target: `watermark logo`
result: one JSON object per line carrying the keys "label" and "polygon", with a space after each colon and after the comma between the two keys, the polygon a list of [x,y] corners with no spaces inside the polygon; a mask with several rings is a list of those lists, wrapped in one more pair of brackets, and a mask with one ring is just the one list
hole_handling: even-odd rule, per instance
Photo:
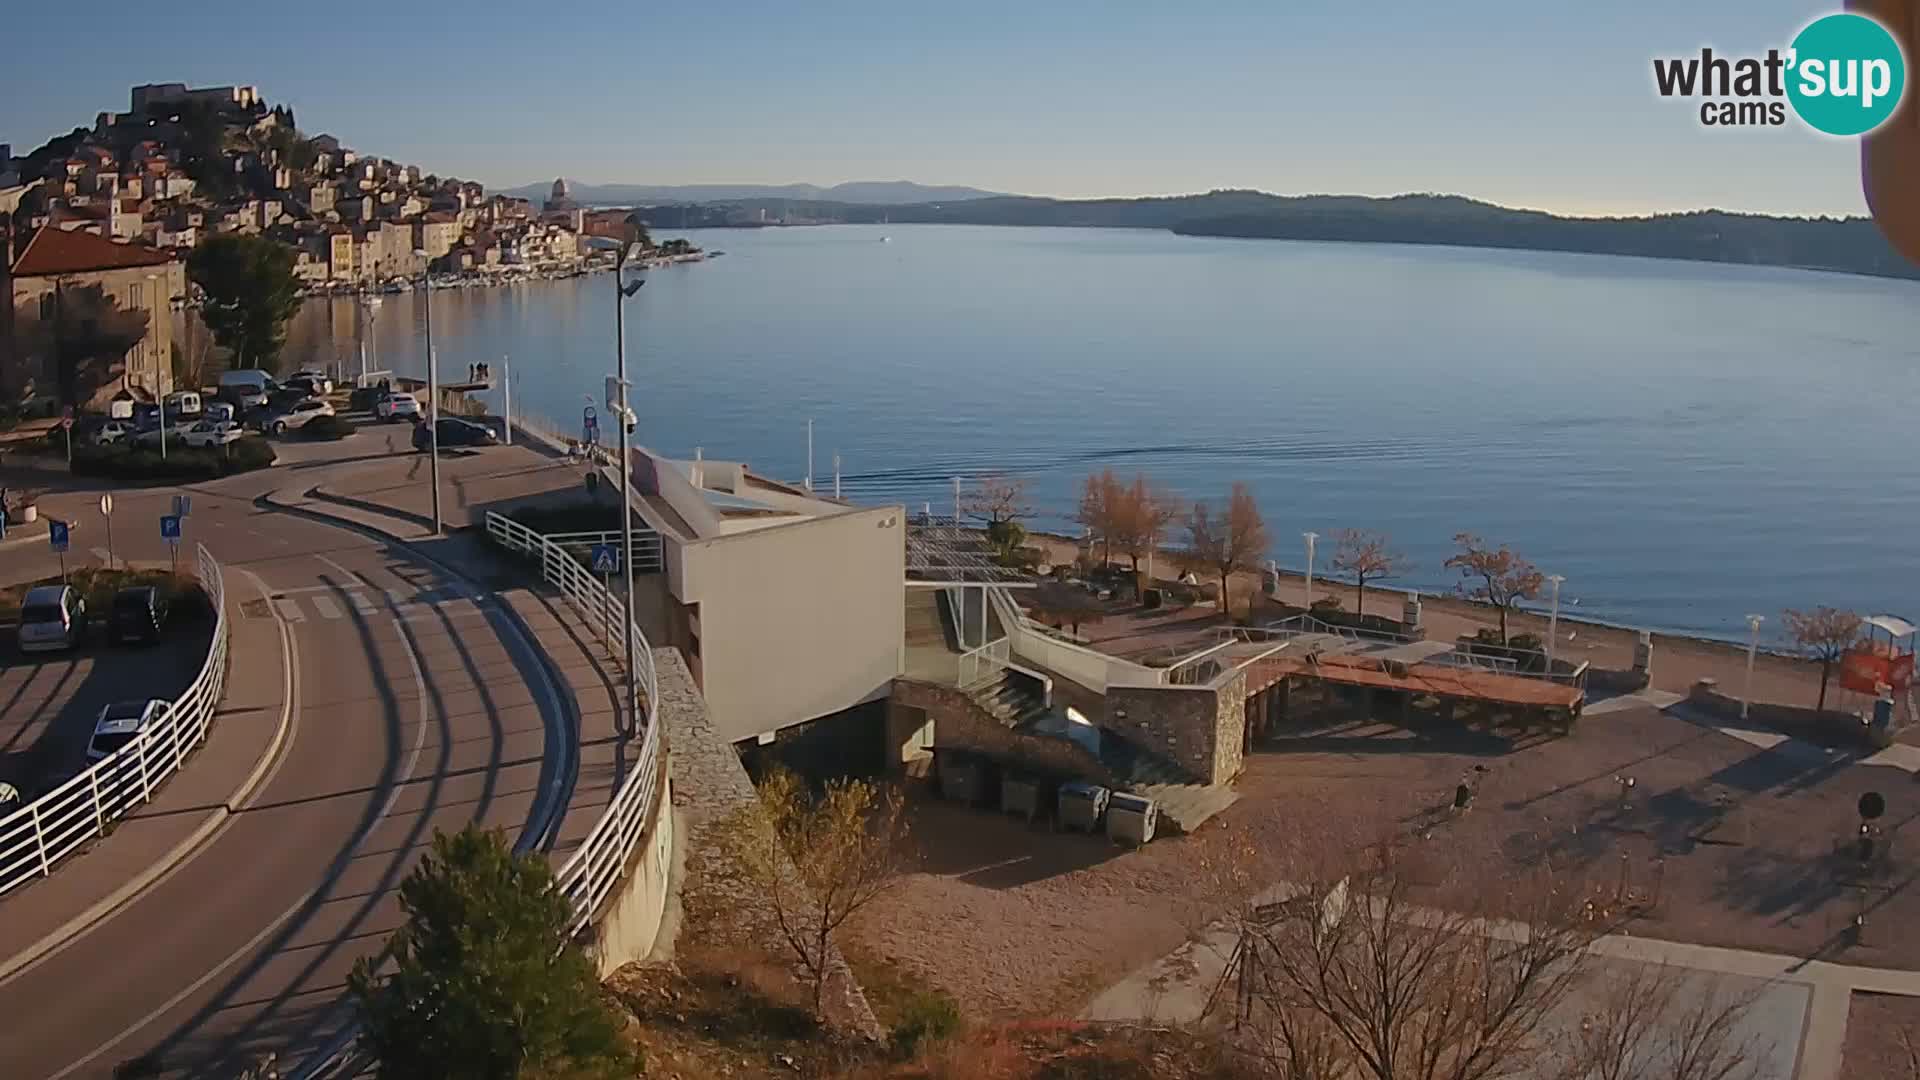
{"label": "watermark logo", "polygon": [[1906,59],[1896,38],[1874,18],[1854,13],[1838,13],[1819,18],[1802,29],[1786,50],[1769,49],[1763,57],[1725,57],[1703,48],[1698,56],[1656,58],[1653,62],[1655,85],[1661,97],[1700,99],[1699,118],[1704,127],[1783,126],[1790,110],[1813,129],[1835,136],[1863,136],[1887,122],[1900,107],[1906,92]]}

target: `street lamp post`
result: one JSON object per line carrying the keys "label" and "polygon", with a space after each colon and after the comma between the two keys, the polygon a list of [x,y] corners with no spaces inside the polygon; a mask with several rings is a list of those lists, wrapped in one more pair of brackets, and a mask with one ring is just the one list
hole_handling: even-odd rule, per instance
{"label": "street lamp post", "polygon": [[1312,589],[1315,554],[1315,547],[1318,537],[1318,533],[1309,531],[1302,534],[1305,544],[1307,559],[1305,579],[1305,596],[1306,608],[1310,613],[1313,603]]}
{"label": "street lamp post", "polygon": [[632,519],[630,440],[633,416],[627,400],[628,387],[623,304],[645,284],[644,278],[628,283],[624,276],[625,264],[639,245],[629,239],[618,243],[615,257],[616,319],[616,378],[618,402],[608,402],[619,425],[619,489],[621,497],[622,566],[626,600],[627,624],[622,631],[628,686],[628,711],[631,723],[638,725],[640,716],[639,686],[637,679],[637,655],[633,638],[634,558]]}
{"label": "street lamp post", "polygon": [[[422,273],[427,373],[429,397],[428,420],[428,451],[430,455],[430,474],[433,532],[436,537],[442,535],[443,528],[439,463],[437,359],[435,355],[432,334],[431,298],[432,288],[430,269]],[[424,259],[426,254],[425,250],[416,250],[415,255]]]}
{"label": "street lamp post", "polygon": [[1552,584],[1552,595],[1547,650],[1548,674],[1552,673],[1553,665],[1557,652],[1557,619],[1561,586],[1565,579],[1561,574],[1547,575],[1546,580]]}
{"label": "street lamp post", "polygon": [[1741,717],[1744,722],[1749,715],[1751,688],[1760,624],[1765,620],[1762,615],[1750,614],[1746,617],[1749,626],[1750,634],[1741,704]]}

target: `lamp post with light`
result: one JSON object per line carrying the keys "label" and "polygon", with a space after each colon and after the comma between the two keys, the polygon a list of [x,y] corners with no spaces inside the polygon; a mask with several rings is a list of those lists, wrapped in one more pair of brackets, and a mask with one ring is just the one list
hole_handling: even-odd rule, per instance
{"label": "lamp post with light", "polygon": [[1557,623],[1561,586],[1565,580],[1564,575],[1552,574],[1547,576],[1546,580],[1551,583],[1552,591],[1547,649],[1548,674],[1552,673],[1557,651]]}
{"label": "lamp post with light", "polygon": [[623,238],[593,237],[588,240],[589,246],[598,250],[611,250],[615,252],[616,375],[610,387],[608,406],[619,424],[619,490],[622,501],[621,528],[621,556],[628,624],[623,630],[624,654],[628,683],[628,715],[636,725],[640,716],[635,644],[633,639],[634,563],[632,516],[630,446],[633,415],[627,399],[628,387],[623,306],[645,283],[644,277],[628,284],[624,275],[625,264],[641,250],[630,217]]}
{"label": "lamp post with light", "polygon": [[[433,532],[436,537],[442,535],[443,531],[439,461],[438,415],[439,407],[437,373],[437,362],[432,339],[431,268],[423,270],[421,278],[424,310],[424,323],[429,400],[427,421],[428,427],[428,443],[427,450],[430,455],[430,474]],[[427,251],[417,248],[413,255],[427,261]]]}
{"label": "lamp post with light", "polygon": [[1764,620],[1764,616],[1757,614],[1748,614],[1747,619],[1750,632],[1741,705],[1741,717],[1744,722],[1749,714],[1751,695],[1751,687],[1760,625]]}
{"label": "lamp post with light", "polygon": [[1316,532],[1309,531],[1302,534],[1305,544],[1306,555],[1305,592],[1306,609],[1310,612],[1313,604],[1312,590],[1315,555],[1315,547],[1318,537]]}

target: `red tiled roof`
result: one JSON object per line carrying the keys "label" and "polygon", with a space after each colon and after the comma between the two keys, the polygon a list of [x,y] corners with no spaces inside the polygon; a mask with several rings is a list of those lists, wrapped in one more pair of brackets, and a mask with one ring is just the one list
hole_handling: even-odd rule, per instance
{"label": "red tiled roof", "polygon": [[172,255],[143,245],[118,242],[89,233],[43,227],[30,238],[14,263],[12,274],[17,277],[42,276],[102,270],[165,265],[175,260]]}

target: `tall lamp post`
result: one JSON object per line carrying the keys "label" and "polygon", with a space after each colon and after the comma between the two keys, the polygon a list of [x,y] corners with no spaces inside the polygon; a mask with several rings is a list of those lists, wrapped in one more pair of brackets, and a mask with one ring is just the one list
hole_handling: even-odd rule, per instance
{"label": "tall lamp post", "polygon": [[[433,532],[436,537],[443,535],[443,528],[439,463],[437,359],[435,355],[432,336],[431,295],[433,289],[430,270],[423,270],[421,279],[424,301],[425,340],[429,398],[428,417],[428,451],[430,455],[430,474]],[[425,250],[417,249],[413,253],[424,261],[427,257]]]}
{"label": "tall lamp post", "polygon": [[1552,594],[1547,649],[1548,675],[1552,674],[1553,665],[1557,654],[1557,619],[1561,586],[1565,580],[1563,575],[1553,574],[1547,575],[1546,580],[1552,584]]}
{"label": "tall lamp post", "polygon": [[1746,617],[1749,626],[1750,634],[1741,704],[1741,717],[1744,722],[1748,718],[1750,705],[1752,680],[1760,625],[1764,620],[1764,615],[1750,614]]}
{"label": "tall lamp post", "polygon": [[623,306],[646,283],[644,278],[628,283],[624,275],[625,265],[640,248],[630,226],[624,239],[590,238],[589,245],[600,250],[613,249],[615,253],[616,327],[616,392],[619,400],[607,402],[619,425],[619,489],[622,501],[621,527],[622,563],[628,625],[622,631],[628,686],[628,713],[631,724],[639,724],[640,710],[636,651],[633,638],[634,560],[632,521],[633,509],[630,488],[630,435],[634,417],[627,400],[628,387]]}
{"label": "tall lamp post", "polygon": [[1313,596],[1312,592],[1315,555],[1315,547],[1318,537],[1316,532],[1309,531],[1302,534],[1305,544],[1306,555],[1305,594],[1306,609],[1310,612],[1313,604]]}

